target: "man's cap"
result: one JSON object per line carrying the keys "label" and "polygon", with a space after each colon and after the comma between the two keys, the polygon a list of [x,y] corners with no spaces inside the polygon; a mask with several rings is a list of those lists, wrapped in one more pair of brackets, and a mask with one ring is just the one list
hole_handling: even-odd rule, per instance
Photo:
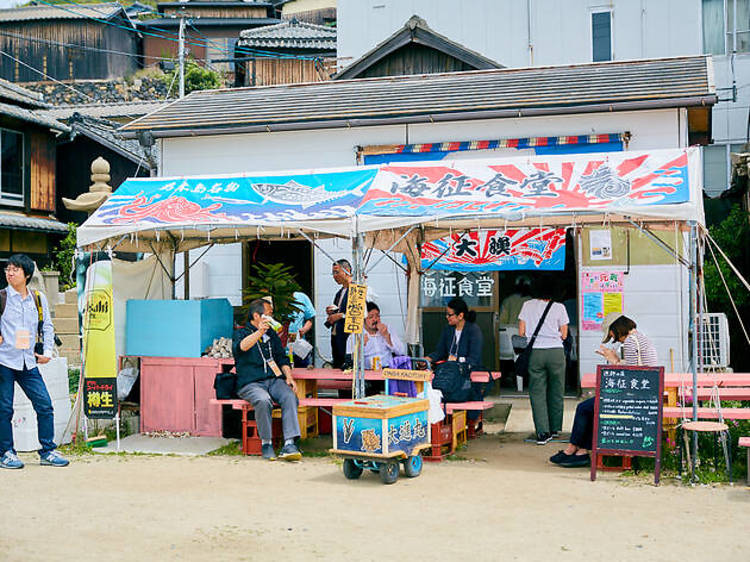
{"label": "man's cap", "polygon": [[610,331],[611,324],[624,315],[620,312],[611,312],[606,315],[603,321],[602,326],[602,330],[604,335],[602,343],[606,343],[611,340]]}

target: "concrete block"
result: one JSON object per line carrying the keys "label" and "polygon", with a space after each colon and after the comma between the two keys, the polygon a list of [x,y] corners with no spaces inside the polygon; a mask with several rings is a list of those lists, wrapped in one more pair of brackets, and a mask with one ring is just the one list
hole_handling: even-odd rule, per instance
{"label": "concrete block", "polygon": [[77,305],[78,300],[78,296],[77,289],[74,288],[69,290],[64,293],[65,297],[65,304],[75,304]]}
{"label": "concrete block", "polygon": [[67,349],[74,350],[79,349],[80,345],[80,340],[78,334],[58,334],[63,343],[62,344],[61,349]]}
{"label": "concrete block", "polygon": [[59,304],[55,306],[55,318],[77,318],[78,314],[78,309],[76,304]]}
{"label": "concrete block", "polygon": [[79,334],[79,327],[78,318],[59,318],[59,317],[54,320],[54,324],[56,332],[60,335],[67,334]]}

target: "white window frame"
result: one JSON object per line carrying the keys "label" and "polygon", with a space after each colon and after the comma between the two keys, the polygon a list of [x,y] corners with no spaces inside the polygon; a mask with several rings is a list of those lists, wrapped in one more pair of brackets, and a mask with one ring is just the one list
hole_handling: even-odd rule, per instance
{"label": "white window frame", "polygon": [[[2,191],[2,158],[0,157],[0,204],[10,206],[24,207],[25,201],[26,190],[25,179],[26,173],[25,150],[25,144],[26,140],[23,132],[8,128],[0,127],[0,132],[6,131],[20,136],[21,142],[20,146],[21,182],[21,194],[7,194]],[[0,134],[0,156],[2,147],[2,135]]]}
{"label": "white window frame", "polygon": [[[614,8],[607,6],[605,7],[594,7],[589,10],[588,23],[589,42],[590,52],[590,60],[594,62],[593,27],[593,18],[594,14],[605,13],[610,13],[610,61],[615,61],[614,22]],[[602,63],[606,61],[598,61]]]}

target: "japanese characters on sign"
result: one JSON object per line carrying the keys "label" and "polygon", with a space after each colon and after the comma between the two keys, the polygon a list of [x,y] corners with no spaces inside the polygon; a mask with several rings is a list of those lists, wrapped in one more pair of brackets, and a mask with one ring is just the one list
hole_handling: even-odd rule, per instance
{"label": "japanese characters on sign", "polygon": [[583,271],[581,282],[581,303],[582,308],[581,325],[581,330],[600,330],[604,318],[611,312],[623,312],[624,271]]}
{"label": "japanese characters on sign", "polygon": [[364,319],[366,315],[366,302],[367,286],[360,284],[350,284],[348,288],[348,300],[347,304],[344,331],[347,333],[361,333],[364,325]]}
{"label": "japanese characters on sign", "polygon": [[597,383],[595,403],[594,430],[594,439],[592,453],[592,479],[596,478],[596,458],[598,454],[624,454],[640,456],[651,456],[656,458],[655,481],[659,480],[663,398],[662,400],[664,367],[645,367],[613,365],[600,365],[597,369]]}
{"label": "japanese characters on sign", "polygon": [[442,163],[436,166],[399,164],[383,166],[365,196],[357,214],[416,216],[486,215],[525,212],[540,212],[545,209],[566,210],[681,203],[689,201],[689,184],[687,151],[663,153],[566,155],[509,159],[500,163],[467,160]]}
{"label": "japanese characters on sign", "polygon": [[470,307],[491,306],[495,285],[495,278],[492,273],[458,272],[442,270],[438,271],[428,270],[421,278],[422,307],[444,307],[452,297],[462,297]]}
{"label": "japanese characters on sign", "polygon": [[421,259],[423,268],[447,270],[464,271],[521,270],[563,270],[565,266],[565,229],[536,228],[531,229],[482,230],[454,234],[438,240],[425,243],[422,247]]}
{"label": "japanese characters on sign", "polygon": [[116,378],[94,378],[86,377],[84,383],[84,411],[86,416],[90,418],[113,418],[117,412],[117,403]]}

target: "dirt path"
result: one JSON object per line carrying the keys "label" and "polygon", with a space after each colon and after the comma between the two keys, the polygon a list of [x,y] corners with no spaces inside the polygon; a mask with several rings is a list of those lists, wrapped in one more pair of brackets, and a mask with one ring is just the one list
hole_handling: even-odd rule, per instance
{"label": "dirt path", "polygon": [[219,457],[89,456],[78,458],[67,470],[37,466],[33,455],[22,455],[29,464],[24,470],[0,472],[3,505],[0,509],[0,560],[269,560],[373,560],[414,558],[422,560],[627,560],[750,560],[747,538],[750,527],[750,491],[745,487],[689,488],[668,484],[655,488],[645,481],[605,473],[595,484],[589,481],[585,470],[565,470],[544,462],[557,448],[552,444],[540,447],[493,435],[471,442],[469,460],[427,464],[421,477],[410,481],[402,476],[394,486],[383,486],[375,475],[367,473],[358,481],[346,481],[339,466],[330,458],[309,458],[298,464],[268,463],[252,457]]}

